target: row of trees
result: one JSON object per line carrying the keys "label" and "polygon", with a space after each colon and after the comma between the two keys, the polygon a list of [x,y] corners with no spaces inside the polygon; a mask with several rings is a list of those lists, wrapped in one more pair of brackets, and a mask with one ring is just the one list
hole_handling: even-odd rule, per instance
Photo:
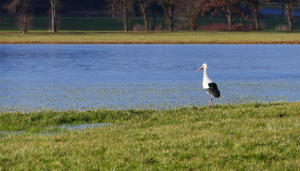
{"label": "row of trees", "polygon": [[[189,23],[191,30],[195,30],[197,26],[197,19],[202,16],[226,16],[228,26],[228,30],[233,30],[233,24],[234,26],[233,18],[239,18],[242,20],[253,22],[257,31],[261,30],[260,21],[260,9],[263,3],[268,2],[276,3],[280,5],[287,19],[290,31],[293,30],[292,6],[299,3],[298,0],[106,0],[103,4],[107,7],[102,9],[111,11],[111,17],[121,17],[124,25],[124,31],[127,32],[128,28],[129,18],[135,14],[139,13],[143,17],[144,23],[145,31],[154,30],[156,23],[156,18],[158,14],[165,18],[166,24],[169,31],[174,31],[175,21],[176,17],[181,16],[187,17],[189,19]],[[28,29],[29,15],[33,8],[38,8],[41,3],[45,5],[45,1],[48,1],[47,5],[49,10],[50,22],[52,32],[57,32],[57,8],[62,6],[66,0],[10,0],[2,6],[11,13],[16,13],[21,22],[22,33],[26,33]]]}
{"label": "row of trees", "polygon": [[[29,19],[30,13],[32,8],[37,7],[41,0],[12,0],[8,3],[4,4],[4,6],[3,7],[8,10],[9,13],[16,13],[19,21],[17,22],[20,23],[20,26],[23,33],[26,33],[28,29]],[[57,14],[56,16],[57,11],[56,9],[58,0],[49,0],[50,5],[51,17],[51,31],[53,32],[57,32]]]}

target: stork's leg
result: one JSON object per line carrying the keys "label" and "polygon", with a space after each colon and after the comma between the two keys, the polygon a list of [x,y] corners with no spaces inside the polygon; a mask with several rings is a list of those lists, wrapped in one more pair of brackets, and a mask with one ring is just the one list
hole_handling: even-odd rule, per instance
{"label": "stork's leg", "polygon": [[209,107],[212,107],[212,97],[210,97],[210,102]]}

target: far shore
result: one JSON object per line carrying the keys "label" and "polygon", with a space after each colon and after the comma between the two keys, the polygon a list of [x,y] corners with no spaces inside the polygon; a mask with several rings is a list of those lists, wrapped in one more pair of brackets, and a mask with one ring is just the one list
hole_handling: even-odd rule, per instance
{"label": "far shore", "polygon": [[300,44],[300,41],[214,41],[210,42],[194,41],[0,41],[0,44]]}
{"label": "far shore", "polygon": [[300,44],[300,32],[271,32],[267,31],[253,32],[236,31],[232,32],[226,31],[194,31],[166,32],[126,32],[102,31],[61,31],[57,33],[51,33],[44,31],[31,31],[25,34],[21,34],[20,32],[4,31],[0,31],[0,44]]}

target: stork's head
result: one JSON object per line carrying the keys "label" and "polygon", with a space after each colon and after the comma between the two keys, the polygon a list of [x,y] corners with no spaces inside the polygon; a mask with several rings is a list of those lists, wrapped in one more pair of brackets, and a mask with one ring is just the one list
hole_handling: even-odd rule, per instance
{"label": "stork's head", "polygon": [[206,70],[207,68],[207,64],[205,63],[203,63],[201,67],[196,70],[196,72],[198,72],[203,69]]}

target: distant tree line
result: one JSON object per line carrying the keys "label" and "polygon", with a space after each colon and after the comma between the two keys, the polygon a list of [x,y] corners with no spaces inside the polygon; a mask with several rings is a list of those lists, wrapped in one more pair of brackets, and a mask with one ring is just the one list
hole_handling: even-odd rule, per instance
{"label": "distant tree line", "polygon": [[0,12],[5,13],[15,14],[18,19],[19,27],[23,33],[27,32],[30,20],[33,16],[48,15],[52,33],[53,32],[57,32],[57,19],[60,14],[72,15],[77,14],[89,16],[98,15],[103,16],[118,17],[122,18],[125,33],[129,30],[128,24],[130,18],[138,16],[143,18],[145,31],[155,30],[158,17],[163,18],[169,31],[174,31],[175,27],[176,18],[183,17],[188,18],[188,24],[192,31],[197,29],[197,19],[206,16],[224,16],[227,20],[228,30],[235,30],[234,26],[237,27],[242,27],[242,22],[236,26],[233,19],[241,19],[239,20],[254,23],[255,30],[261,30],[260,17],[260,9],[264,3],[275,3],[281,6],[289,26],[289,31],[293,31],[293,25],[292,8],[297,5],[299,5],[299,0],[83,0],[85,1],[79,0],[0,0],[1,9]]}

